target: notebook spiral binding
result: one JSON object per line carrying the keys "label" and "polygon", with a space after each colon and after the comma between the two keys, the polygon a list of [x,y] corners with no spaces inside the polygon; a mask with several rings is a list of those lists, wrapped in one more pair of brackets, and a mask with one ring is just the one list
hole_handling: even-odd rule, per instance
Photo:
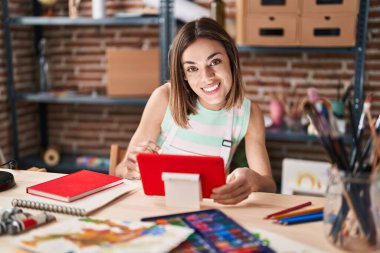
{"label": "notebook spiral binding", "polygon": [[12,206],[15,207],[21,207],[40,210],[52,212],[78,216],[85,216],[86,214],[86,210],[84,209],[72,207],[53,204],[46,203],[42,202],[33,201],[20,199],[13,199],[12,202]]}

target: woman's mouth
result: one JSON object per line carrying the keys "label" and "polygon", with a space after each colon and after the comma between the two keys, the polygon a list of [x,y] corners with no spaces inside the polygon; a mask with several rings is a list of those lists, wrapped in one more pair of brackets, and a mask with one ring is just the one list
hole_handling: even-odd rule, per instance
{"label": "woman's mouth", "polygon": [[207,94],[214,94],[219,89],[220,85],[220,83],[217,83],[203,88],[201,89]]}

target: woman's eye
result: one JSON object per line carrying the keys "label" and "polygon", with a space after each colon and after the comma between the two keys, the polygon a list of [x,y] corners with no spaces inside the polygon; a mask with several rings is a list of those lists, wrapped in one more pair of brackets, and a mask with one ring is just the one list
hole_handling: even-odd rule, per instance
{"label": "woman's eye", "polygon": [[210,66],[212,66],[217,65],[221,63],[221,60],[219,59],[215,59],[211,61]]}
{"label": "woman's eye", "polygon": [[187,68],[187,71],[190,72],[194,72],[198,70],[199,69],[194,66],[191,66]]}

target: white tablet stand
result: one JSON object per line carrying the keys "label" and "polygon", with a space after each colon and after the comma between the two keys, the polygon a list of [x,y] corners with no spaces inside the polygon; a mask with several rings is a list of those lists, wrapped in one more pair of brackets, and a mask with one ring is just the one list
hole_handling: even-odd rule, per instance
{"label": "white tablet stand", "polygon": [[202,194],[199,174],[185,173],[178,173],[162,172],[162,180],[164,181],[165,193],[165,200],[167,206],[177,207],[181,207],[199,209],[200,207],[200,202],[202,198]]}

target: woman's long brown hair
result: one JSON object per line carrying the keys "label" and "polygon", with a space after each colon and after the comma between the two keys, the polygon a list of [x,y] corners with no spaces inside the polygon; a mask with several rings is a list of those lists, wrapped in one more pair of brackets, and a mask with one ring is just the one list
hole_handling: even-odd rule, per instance
{"label": "woman's long brown hair", "polygon": [[188,115],[197,113],[196,107],[197,99],[196,93],[192,90],[187,82],[184,78],[184,72],[181,61],[183,52],[193,43],[199,38],[204,38],[220,42],[224,47],[227,53],[230,62],[232,77],[232,87],[226,98],[224,108],[228,110],[235,106],[241,106],[244,94],[244,91],[241,77],[238,51],[233,40],[225,30],[216,22],[209,18],[202,18],[186,24],[180,29],[173,42],[170,54],[170,82],[171,84],[170,105],[172,116],[176,124],[184,128],[188,128]]}

